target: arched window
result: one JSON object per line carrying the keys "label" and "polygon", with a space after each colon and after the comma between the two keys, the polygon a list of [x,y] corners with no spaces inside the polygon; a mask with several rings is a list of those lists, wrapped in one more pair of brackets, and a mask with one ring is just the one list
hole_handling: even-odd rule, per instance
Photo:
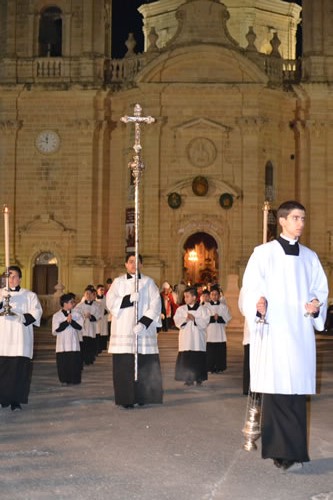
{"label": "arched window", "polygon": [[39,27],[39,57],[58,57],[62,56],[62,12],[60,8],[56,7],[49,7],[41,11]]}
{"label": "arched window", "polygon": [[273,171],[273,166],[272,164],[269,160],[266,164],[265,169],[265,200],[269,201],[273,201],[274,197],[274,181],[273,176],[274,172]]}

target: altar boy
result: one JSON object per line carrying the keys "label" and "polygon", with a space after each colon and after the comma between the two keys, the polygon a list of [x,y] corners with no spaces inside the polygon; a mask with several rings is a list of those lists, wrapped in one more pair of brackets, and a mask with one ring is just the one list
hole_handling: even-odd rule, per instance
{"label": "altar boy", "polygon": [[206,305],[208,308],[210,316],[210,321],[207,330],[207,371],[213,373],[221,373],[227,368],[227,339],[225,327],[232,317],[224,300],[222,300],[223,294],[217,286],[213,286],[210,292],[210,302]]}
{"label": "altar boy", "polygon": [[201,305],[198,301],[198,293],[195,287],[187,287],[184,292],[184,297],[185,305],[180,306],[176,311],[174,318],[175,325],[179,330],[179,350],[176,365],[176,370],[175,379],[184,381],[185,385],[189,386],[194,384],[201,385],[203,381],[207,379],[206,354],[206,328],[209,322],[209,312],[206,306]]}
{"label": "altar boy", "polygon": [[59,379],[62,384],[77,384],[81,383],[81,370],[82,366],[81,362],[80,343],[80,331],[82,330],[83,318],[79,312],[73,309],[75,305],[75,296],[72,292],[60,296],[60,303],[61,309],[53,315],[52,322],[52,333],[56,338],[56,356],[58,375]]}

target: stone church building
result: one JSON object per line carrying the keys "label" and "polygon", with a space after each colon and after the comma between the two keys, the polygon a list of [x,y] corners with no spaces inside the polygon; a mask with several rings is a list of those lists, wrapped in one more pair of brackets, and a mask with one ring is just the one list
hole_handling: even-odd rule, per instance
{"label": "stone church building", "polygon": [[[263,202],[269,201],[268,238],[276,237],[276,207],[286,199],[299,199],[308,209],[308,220],[302,241],[318,252],[332,285],[333,204],[330,193],[333,186],[333,170],[330,164],[333,153],[333,13],[330,0],[303,0],[303,7],[280,0],[159,0],[141,5],[145,43],[144,53],[136,54],[134,35],[129,35],[124,59],[111,59],[112,0],[5,0],[0,5],[0,202],[10,209],[10,261],[23,267],[23,284],[43,296],[53,295],[55,283],[79,294],[87,284],[101,282],[122,272],[125,252],[133,248],[134,187],[128,165],[134,154],[134,125],[121,122],[121,117],[133,114],[134,106],[139,102],[144,116],[151,115],[156,121],[141,127],[142,156],[145,167],[140,188],[140,251],[144,259],[144,272],[152,276],[159,285],[166,280],[173,284],[183,279],[188,282],[219,282],[226,291],[235,317],[239,283],[252,248],[263,241]],[[302,14],[303,58],[296,58],[296,33]],[[0,265],[5,266],[4,246],[0,244]],[[3,226],[1,222],[0,238],[3,242]]]}

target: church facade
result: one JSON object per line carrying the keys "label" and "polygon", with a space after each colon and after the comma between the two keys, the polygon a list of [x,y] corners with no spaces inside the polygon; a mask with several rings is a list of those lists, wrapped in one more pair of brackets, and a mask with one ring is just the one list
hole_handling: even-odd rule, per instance
{"label": "church facade", "polygon": [[[160,284],[166,280],[170,282],[218,281],[226,290],[235,311],[239,282],[252,248],[263,241],[263,207],[269,201],[268,238],[276,236],[275,210],[282,201],[298,198],[308,209],[308,220],[302,241],[318,252],[332,285],[333,212],[330,191],[333,181],[330,163],[333,151],[333,97],[331,89],[333,78],[333,39],[330,32],[333,14],[327,0],[303,0],[303,58],[296,59],[296,31],[300,18],[300,7],[280,0],[263,0],[260,10],[255,0],[227,0],[160,0],[142,6],[145,40],[145,53],[136,54],[134,37],[127,38],[127,55],[119,61],[111,58],[111,3],[106,0],[58,0],[51,8],[46,0],[9,0],[1,4],[0,134],[1,202],[10,208],[10,259],[23,267],[25,285],[48,295],[57,281],[78,294],[89,283],[101,282],[122,272],[125,251],[133,248],[134,188],[128,164],[133,157],[134,126],[120,121],[121,116],[133,114],[134,106],[140,103],[143,115],[152,115],[156,122],[141,127],[142,155],[145,167],[140,188],[140,251],[144,259],[144,270]],[[4,265],[4,250],[0,247],[0,259]]]}

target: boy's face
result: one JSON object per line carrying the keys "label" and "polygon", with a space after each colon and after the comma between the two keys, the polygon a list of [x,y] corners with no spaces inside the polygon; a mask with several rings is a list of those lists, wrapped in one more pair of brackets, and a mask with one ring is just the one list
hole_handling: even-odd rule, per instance
{"label": "boy's face", "polygon": [[85,300],[89,301],[93,301],[94,299],[94,293],[92,291],[88,290],[86,290],[84,294]]}
{"label": "boy's face", "polygon": [[196,296],[194,295],[190,292],[184,292],[184,300],[187,305],[193,305],[196,301]]}
{"label": "boy's face", "polygon": [[209,302],[210,300],[210,294],[208,293],[203,293],[202,296],[202,300],[205,302]]}
{"label": "boy's face", "polygon": [[104,287],[99,287],[97,290],[97,294],[100,296],[104,295],[105,289]]}
{"label": "boy's face", "polygon": [[63,309],[66,311],[68,311],[72,310],[75,304],[75,303],[74,299],[71,299],[71,300],[65,303],[64,302]]}
{"label": "boy's face", "polygon": [[212,301],[217,302],[219,300],[220,296],[219,292],[216,290],[214,290],[210,292],[210,297]]}

